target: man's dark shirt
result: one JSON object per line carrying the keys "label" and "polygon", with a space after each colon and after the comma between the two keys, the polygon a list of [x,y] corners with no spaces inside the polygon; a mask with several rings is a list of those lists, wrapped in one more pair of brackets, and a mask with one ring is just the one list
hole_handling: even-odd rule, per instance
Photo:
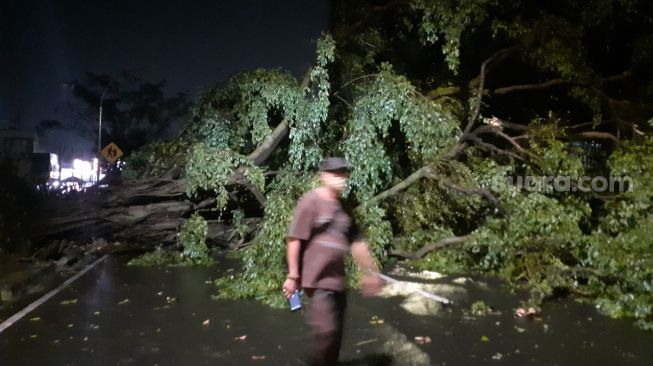
{"label": "man's dark shirt", "polygon": [[316,288],[337,291],[342,291],[346,288],[344,258],[350,251],[352,241],[356,240],[359,233],[352,215],[343,205],[340,200],[327,200],[320,197],[315,189],[302,196],[295,209],[288,237],[301,240],[301,258],[300,262],[301,286],[309,289]]}

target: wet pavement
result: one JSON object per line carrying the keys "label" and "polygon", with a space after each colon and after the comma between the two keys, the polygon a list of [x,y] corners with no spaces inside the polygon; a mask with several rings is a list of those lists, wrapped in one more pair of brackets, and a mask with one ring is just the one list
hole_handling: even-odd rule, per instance
{"label": "wet pavement", "polygon": [[[308,335],[300,313],[270,308],[253,301],[211,300],[216,289],[211,282],[225,269],[225,265],[203,268],[146,268],[125,266],[126,259],[113,257],[106,260],[0,335],[0,365],[296,365]],[[653,365],[653,333],[637,330],[629,320],[612,320],[597,314],[591,307],[564,300],[547,305],[540,319],[515,318],[512,313],[521,297],[504,290],[499,283],[490,283],[488,287],[470,287],[465,298],[436,316],[417,316],[409,314],[399,306],[401,299],[365,299],[354,293],[350,293],[342,358],[344,365],[500,365]],[[481,317],[465,315],[472,302],[483,299],[500,313]],[[415,336],[429,336],[432,342],[419,345],[415,343]]]}

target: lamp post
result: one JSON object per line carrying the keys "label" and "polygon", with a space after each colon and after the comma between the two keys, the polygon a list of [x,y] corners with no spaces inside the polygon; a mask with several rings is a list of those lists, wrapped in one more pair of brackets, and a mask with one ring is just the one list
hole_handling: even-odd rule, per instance
{"label": "lamp post", "polygon": [[100,171],[101,153],[102,147],[101,143],[102,137],[102,118],[103,104],[103,100],[108,89],[113,84],[115,80],[112,80],[104,89],[100,99],[99,107],[98,130],[98,152],[97,161],[98,159],[97,166],[97,183],[99,186],[100,176]]}

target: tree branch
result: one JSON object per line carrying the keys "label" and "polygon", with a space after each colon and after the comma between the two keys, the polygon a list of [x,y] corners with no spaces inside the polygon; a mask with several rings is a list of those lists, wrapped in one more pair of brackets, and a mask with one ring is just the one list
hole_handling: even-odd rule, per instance
{"label": "tree branch", "polygon": [[501,127],[518,131],[528,131],[528,126],[512,122],[502,119],[493,116],[493,119],[496,120]]}
{"label": "tree branch", "polygon": [[620,140],[614,135],[610,133],[606,132],[594,131],[587,131],[577,134],[569,136],[571,137],[578,137],[584,139],[600,139],[613,141],[614,143],[619,144]]}
{"label": "tree branch", "polygon": [[492,91],[493,94],[498,95],[502,95],[507,94],[512,92],[530,90],[537,90],[549,88],[560,85],[571,83],[572,82],[567,80],[561,79],[555,79],[544,82],[533,84],[528,84],[516,85],[505,87],[498,88]]}
{"label": "tree branch", "polygon": [[278,124],[270,135],[251,153],[247,156],[254,162],[255,165],[259,166],[265,162],[283,139],[289,131],[288,124],[287,120],[284,119]]}
{"label": "tree branch", "polygon": [[263,208],[266,206],[266,198],[264,194],[255,186],[249,180],[241,169],[237,169],[228,179],[230,183],[238,184],[243,186],[252,193]]}
{"label": "tree branch", "polygon": [[447,151],[446,153],[441,156],[441,160],[452,160],[454,159],[465,150],[468,146],[469,145],[465,142],[459,142]]}
{"label": "tree branch", "polygon": [[[535,160],[539,160],[539,157],[531,153],[525,149],[512,137],[502,132],[505,123],[514,129],[527,130],[526,126],[521,125],[504,121],[494,117],[491,124],[483,126],[477,128],[469,134],[468,133],[467,139],[475,142],[479,145],[484,147],[495,146],[482,141],[478,136],[478,135],[486,133],[492,133],[506,140],[521,153]],[[500,150],[506,153],[507,151]]]}
{"label": "tree branch", "polygon": [[[553,79],[544,82],[538,83],[516,85],[505,87],[495,89],[492,93],[496,95],[504,95],[509,93],[518,91],[539,90],[567,84],[574,85],[587,85],[591,84],[591,81],[557,79]],[[598,81],[602,83],[620,80],[630,77],[631,75],[630,71],[625,71],[616,75],[615,75],[598,79]]]}
{"label": "tree branch", "polygon": [[427,93],[427,97],[430,99],[436,99],[441,97],[454,95],[460,93],[461,89],[460,87],[440,87]]}
{"label": "tree branch", "polygon": [[340,96],[338,92],[335,92],[337,93],[332,94],[346,104],[350,109],[354,109],[352,105],[346,100]]}
{"label": "tree branch", "polygon": [[378,194],[363,204],[361,206],[366,206],[381,201],[406,189],[421,179],[424,178],[432,179],[440,181],[443,185],[459,193],[474,195],[479,195],[487,199],[491,204],[500,209],[503,210],[502,206],[498,198],[491,192],[485,189],[466,188],[459,186],[445,178],[435,174],[431,165],[427,165],[417,170],[401,182]]}
{"label": "tree branch", "polygon": [[379,74],[367,74],[362,76],[354,78],[355,79],[350,80],[341,86],[338,90],[339,91],[343,89],[349,85],[363,79],[368,78],[375,77]]}
{"label": "tree branch", "polygon": [[[258,167],[265,162],[283,139],[289,131],[288,122],[285,118],[278,124],[270,135],[251,153],[248,156]],[[310,78],[310,69],[305,75],[300,86],[303,89],[309,86]]]}
{"label": "tree branch", "polygon": [[439,178],[443,185],[459,193],[469,195],[479,195],[483,197],[489,201],[492,205],[503,211],[503,208],[498,198],[490,191],[486,189],[478,188],[480,189],[468,188],[462,187],[453,183],[446,179]]}
{"label": "tree branch", "polygon": [[476,96],[473,107],[472,112],[469,117],[467,125],[464,130],[463,135],[467,135],[470,131],[474,123],[480,114],[480,110],[482,98],[484,91],[484,89],[486,70],[489,64],[497,60],[500,60],[504,58],[516,49],[516,46],[503,49],[497,52],[489,58],[484,61],[481,66],[480,73],[478,77],[478,86]]}
{"label": "tree branch", "polygon": [[481,138],[475,137],[470,137],[469,140],[473,142],[478,146],[482,148],[484,148],[493,152],[509,156],[521,161],[526,161],[526,159],[512,152],[505,150],[499,148],[494,145],[485,142],[480,139]]}
{"label": "tree branch", "polygon": [[407,188],[422,178],[426,177],[430,175],[432,170],[431,166],[427,165],[419,169],[413,173],[401,182],[395,185],[389,189],[378,194],[363,204],[363,206],[367,206],[373,203],[377,202],[394,195]]}

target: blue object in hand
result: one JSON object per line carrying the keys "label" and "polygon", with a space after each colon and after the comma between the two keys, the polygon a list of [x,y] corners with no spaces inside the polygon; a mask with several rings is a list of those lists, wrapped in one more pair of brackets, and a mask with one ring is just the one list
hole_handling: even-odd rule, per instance
{"label": "blue object in hand", "polygon": [[293,311],[297,310],[301,308],[301,298],[299,290],[295,290],[289,299],[290,306],[290,310]]}

